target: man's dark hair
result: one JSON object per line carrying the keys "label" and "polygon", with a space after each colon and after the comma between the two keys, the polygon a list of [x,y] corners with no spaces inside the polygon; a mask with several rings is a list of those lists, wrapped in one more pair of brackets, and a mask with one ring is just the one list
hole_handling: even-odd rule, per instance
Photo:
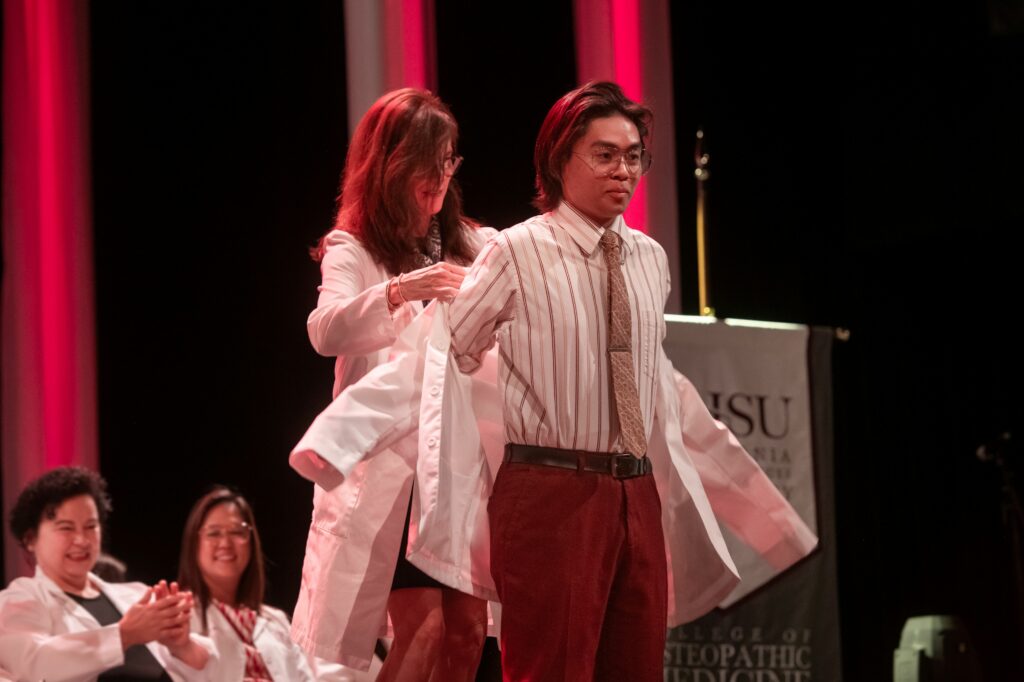
{"label": "man's dark hair", "polygon": [[67,500],[82,495],[89,495],[94,499],[98,513],[100,525],[104,526],[112,507],[107,491],[106,481],[96,472],[80,467],[59,467],[48,472],[29,483],[21,492],[10,514],[9,527],[16,540],[24,547],[30,535],[34,535],[44,518],[53,519],[57,508]]}
{"label": "man's dark hair", "polygon": [[653,115],[650,108],[627,98],[617,84],[605,81],[596,82],[592,81],[562,96],[550,109],[543,123],[536,142],[534,157],[536,175],[535,184],[537,193],[533,205],[543,211],[550,211],[557,207],[563,196],[561,175],[575,144],[585,133],[590,122],[595,119],[618,115],[624,116],[635,125],[645,147],[648,142]]}

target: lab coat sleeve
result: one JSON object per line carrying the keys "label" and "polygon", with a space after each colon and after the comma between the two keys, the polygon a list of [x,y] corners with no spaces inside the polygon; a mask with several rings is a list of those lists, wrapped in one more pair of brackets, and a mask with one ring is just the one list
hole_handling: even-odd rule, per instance
{"label": "lab coat sleeve", "polygon": [[495,332],[499,326],[513,318],[515,295],[518,284],[513,274],[513,268],[503,249],[503,238],[498,236],[487,243],[468,272],[457,295],[447,309],[452,354],[460,370],[466,373],[475,372],[480,366],[483,356],[495,343]]}
{"label": "lab coat sleeve", "polygon": [[97,674],[125,662],[118,623],[92,630],[59,634],[51,634],[56,628],[50,611],[36,596],[20,590],[16,582],[0,595],[0,665],[18,680],[45,680],[52,682]]}
{"label": "lab coat sleeve", "polygon": [[684,445],[697,468],[715,516],[739,538],[754,549],[778,570],[785,569],[811,552],[817,544],[817,538],[756,462],[745,450],[731,431],[711,415],[693,384],[677,371],[673,372],[679,396],[680,419]]}
{"label": "lab coat sleeve", "polygon": [[412,306],[402,305],[392,313],[388,308],[386,297],[387,281],[379,282],[379,268],[368,251],[350,234],[335,229],[328,237],[326,253],[321,264],[322,280],[317,306],[308,317],[307,329],[311,343],[318,353],[325,356],[360,356],[387,348],[394,343],[399,333],[411,320],[414,314]]}
{"label": "lab coat sleeve", "polygon": [[431,328],[435,306],[431,306],[414,320],[403,332],[394,346],[391,361],[377,366],[357,382],[344,390],[314,421],[290,454],[289,464],[301,475],[328,490],[340,485],[362,459],[400,440],[417,427],[424,362],[423,348]]}

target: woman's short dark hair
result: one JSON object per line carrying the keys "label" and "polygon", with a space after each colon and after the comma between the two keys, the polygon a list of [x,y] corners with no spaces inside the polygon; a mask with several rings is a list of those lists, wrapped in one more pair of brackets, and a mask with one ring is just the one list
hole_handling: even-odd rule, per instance
{"label": "woman's short dark hair", "polygon": [[617,84],[605,81],[592,81],[564,95],[554,104],[546,116],[537,139],[534,154],[536,196],[533,205],[542,211],[550,211],[555,209],[563,198],[562,172],[575,144],[585,133],[590,122],[595,119],[618,115],[624,116],[635,125],[645,147],[648,143],[653,116],[650,108],[627,98]]}
{"label": "woman's short dark hair", "polygon": [[[344,230],[356,236],[377,262],[393,275],[422,267],[416,259],[417,239],[413,231],[423,217],[415,196],[414,184],[422,178],[431,178],[440,186],[443,180],[446,144],[450,143],[454,154],[457,150],[458,126],[450,110],[436,95],[426,90],[402,88],[384,94],[370,107],[357,126],[350,141],[343,172],[337,212],[333,229]],[[457,180],[452,177],[437,218],[440,229],[443,255],[466,266],[476,258],[466,232],[476,225],[463,215],[461,194]],[[315,261],[323,260],[327,232],[313,252]]]}
{"label": "woman's short dark hair", "polygon": [[184,527],[177,582],[181,588],[191,590],[198,603],[203,630],[207,627],[206,612],[211,600],[211,594],[203,579],[198,562],[198,553],[200,538],[200,530],[209,512],[218,506],[232,503],[236,505],[243,520],[251,528],[250,559],[240,579],[235,601],[259,613],[262,604],[265,588],[265,572],[261,541],[251,506],[241,494],[224,486],[217,486],[198,500],[192,507]]}
{"label": "woman's short dark hair", "polygon": [[16,540],[25,548],[28,539],[35,534],[44,518],[53,519],[59,506],[69,499],[83,495],[90,495],[95,502],[101,527],[104,525],[112,509],[106,482],[97,472],[81,467],[59,467],[48,472],[32,481],[23,489],[13,507],[9,519],[9,527]]}

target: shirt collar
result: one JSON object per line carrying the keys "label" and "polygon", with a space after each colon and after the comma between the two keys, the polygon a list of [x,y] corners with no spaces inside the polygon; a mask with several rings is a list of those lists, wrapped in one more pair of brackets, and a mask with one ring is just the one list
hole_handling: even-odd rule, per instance
{"label": "shirt collar", "polygon": [[555,223],[565,230],[585,254],[592,255],[597,247],[600,239],[606,229],[618,234],[628,253],[632,253],[635,246],[635,236],[632,229],[627,226],[622,216],[617,216],[608,228],[603,228],[597,225],[569,203],[563,199],[552,213]]}

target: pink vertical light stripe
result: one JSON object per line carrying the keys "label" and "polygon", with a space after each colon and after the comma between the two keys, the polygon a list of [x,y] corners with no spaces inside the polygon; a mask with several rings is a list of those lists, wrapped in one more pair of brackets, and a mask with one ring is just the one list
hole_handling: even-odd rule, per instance
{"label": "pink vertical light stripe", "polygon": [[639,230],[645,233],[649,233],[647,222],[647,197],[645,185],[645,181],[642,177],[639,182],[629,205],[624,214],[624,218],[629,226]]}
{"label": "pink vertical light stripe", "polygon": [[426,42],[424,32],[424,21],[423,0],[402,0],[403,37],[401,58],[407,84],[416,87],[427,88],[427,61],[425,53]]}
{"label": "pink vertical light stripe", "polygon": [[[4,0],[3,161],[3,217],[4,271],[2,317],[2,456],[5,512],[27,482],[53,466],[75,464],[96,467],[95,360],[93,330],[91,227],[88,172],[85,5],[61,0]],[[7,538],[5,558],[8,579],[26,571],[19,549]]]}
{"label": "pink vertical light stripe", "polygon": [[[641,52],[640,0],[611,0],[612,29],[613,33],[611,43],[614,47],[614,79],[622,88],[626,96],[635,101],[643,101],[644,94]],[[648,232],[647,219],[645,183],[642,178],[624,216],[628,225],[644,232]]]}
{"label": "pink vertical light stripe", "polygon": [[47,468],[70,464],[74,461],[76,416],[73,402],[77,389],[74,368],[74,305],[70,279],[71,269],[61,229],[75,227],[64,220],[67,216],[67,183],[58,160],[62,150],[68,148],[69,118],[78,114],[67,110],[67,98],[60,68],[58,10],[52,0],[37,0],[28,10],[34,14],[30,36],[30,77],[37,87],[36,144],[38,151],[38,187],[40,262],[41,321],[42,375],[44,426],[44,463]]}
{"label": "pink vertical light stripe", "polygon": [[614,79],[622,88],[626,96],[636,101],[643,101],[643,92],[641,57],[640,0],[611,0],[612,26],[612,43],[614,47]]}
{"label": "pink vertical light stripe", "polygon": [[388,0],[384,5],[382,55],[385,65],[385,78],[384,91],[402,87],[411,87],[435,89],[436,78],[434,63],[433,23],[427,24],[428,20],[433,21],[433,3],[429,0]]}
{"label": "pink vertical light stripe", "polygon": [[[645,91],[643,69],[641,6],[642,0],[574,0],[578,81],[582,83],[591,80],[610,80],[619,84],[626,96],[636,101],[643,101]],[[631,227],[648,233],[646,181],[641,179],[624,217]]]}

